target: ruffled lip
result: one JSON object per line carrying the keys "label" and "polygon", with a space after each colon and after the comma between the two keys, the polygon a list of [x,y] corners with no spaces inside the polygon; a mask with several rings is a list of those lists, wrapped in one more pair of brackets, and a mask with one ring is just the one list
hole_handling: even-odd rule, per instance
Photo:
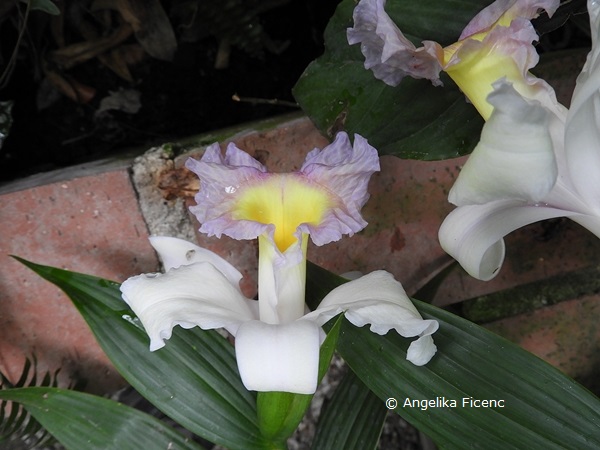
{"label": "ruffled lip", "polygon": [[[325,213],[320,223],[300,222],[297,227],[300,232],[309,234],[316,246],[339,240],[344,234],[351,235],[363,229],[367,224],[360,214],[360,210],[369,197],[367,189],[370,176],[379,169],[378,153],[362,136],[356,135],[354,145],[350,144],[348,135],[342,132],[337,135],[335,141],[321,150],[315,149],[308,154],[299,172],[292,174],[275,174],[279,177],[291,176],[303,181],[312,188],[322,189],[328,195],[334,195],[336,199]],[[225,157],[221,153],[218,144],[210,145],[200,161],[189,159],[185,166],[198,175],[201,181],[201,189],[195,198],[197,205],[190,208],[201,224],[200,232],[216,236],[226,235],[235,239],[253,239],[265,234],[274,239],[274,224],[236,218],[236,209],[240,194],[246,187],[264,184],[271,176],[263,165],[232,144],[228,146]],[[273,192],[274,198],[281,196],[282,192]]]}

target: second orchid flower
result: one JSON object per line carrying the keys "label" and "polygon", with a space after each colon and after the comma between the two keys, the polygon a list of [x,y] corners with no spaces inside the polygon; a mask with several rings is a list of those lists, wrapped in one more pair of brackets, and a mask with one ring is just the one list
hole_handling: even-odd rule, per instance
{"label": "second orchid flower", "polygon": [[350,44],[361,42],[366,66],[374,71],[375,76],[390,84],[398,84],[404,75],[431,79],[437,85],[439,70],[445,70],[487,121],[483,128],[480,141],[467,161],[449,194],[449,201],[458,206],[444,221],[439,231],[440,244],[473,277],[488,281],[497,275],[505,257],[504,236],[520,227],[540,220],[558,217],[569,217],[600,237],[600,144],[600,117],[596,106],[600,98],[599,84],[598,44],[600,28],[600,5],[598,1],[588,0],[592,37],[592,49],[577,82],[569,110],[558,102],[554,91],[546,82],[528,73],[539,59],[533,44],[537,36],[530,21],[543,9],[551,16],[558,7],[559,0],[498,0],[483,10],[467,25],[458,42],[443,49],[438,44],[425,42],[423,47],[418,49],[404,37],[385,12],[383,0],[362,0],[355,11],[355,27],[347,32]]}

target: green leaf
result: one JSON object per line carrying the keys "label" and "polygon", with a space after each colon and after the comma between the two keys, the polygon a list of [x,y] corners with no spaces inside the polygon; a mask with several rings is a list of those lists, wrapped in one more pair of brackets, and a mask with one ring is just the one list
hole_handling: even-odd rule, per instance
{"label": "green leaf", "polygon": [[125,379],[141,394],[167,415],[192,432],[210,441],[231,449],[265,448],[270,444],[261,436],[258,428],[255,396],[246,390],[240,379],[233,348],[224,338],[214,331],[204,331],[197,328],[182,330],[177,326],[167,346],[155,352],[149,352],[149,339],[136,318],[121,299],[119,284],[94,277],[36,264],[17,258],[42,277],[60,287],[71,299],[89,325],[100,345]]}
{"label": "green leaf", "polygon": [[[50,444],[54,442],[53,438],[23,407],[8,401],[0,401],[0,443],[21,441],[25,446],[25,443],[32,448]],[[46,372],[42,379],[38,380],[37,360],[34,355],[31,359],[26,357],[23,368],[19,379],[13,384],[4,373],[0,372],[0,391],[8,389],[36,386],[49,387],[57,387],[57,371],[53,373]]]}
{"label": "green leaf", "polygon": [[[313,395],[294,394],[286,392],[259,392],[257,398],[259,425],[264,436],[275,442],[284,442],[296,429],[312,400]],[[319,370],[318,378],[320,382],[327,371],[334,353],[342,322],[341,314],[334,320],[325,339],[320,349]]]}
{"label": "green leaf", "polygon": [[[325,32],[326,53],[307,67],[293,91],[295,98],[321,131],[332,137],[338,130],[362,134],[382,154],[389,154],[404,158],[430,160],[450,158],[469,153],[478,141],[483,121],[450,79],[442,73],[444,87],[433,87],[430,81],[405,78],[398,87],[391,87],[374,78],[372,72],[364,69],[364,58],[358,45],[350,46],[346,39],[346,30],[353,25],[352,13],[356,4],[354,0],[344,0],[338,7]],[[457,40],[462,30],[476,13],[491,2],[487,0],[427,0],[416,2],[412,0],[388,0],[386,10],[405,35],[417,44],[424,40],[434,40],[445,46]]]}
{"label": "green leaf", "polygon": [[357,450],[376,449],[388,410],[377,396],[368,389],[352,371],[348,371],[339,385],[329,403],[325,404],[321,414],[312,446],[312,450],[323,450],[334,449]]}
{"label": "green leaf", "polygon": [[59,15],[60,11],[58,7],[50,0],[21,0],[22,3],[27,3],[32,10],[39,10],[47,13],[51,15]]}
{"label": "green leaf", "polygon": [[78,450],[85,449],[154,450],[179,449],[199,450],[203,448],[186,438],[159,420],[145,413],[111,400],[75,391],[46,387],[31,387],[0,391],[0,398],[20,403],[58,440],[68,449]]}
{"label": "green leaf", "polygon": [[[338,350],[350,367],[369,388],[383,401],[388,398],[395,398],[398,404],[396,412],[435,441],[440,447],[462,449],[467,447],[548,449],[561,448],[600,448],[600,400],[590,392],[555,368],[523,349],[477,325],[433,306],[417,301],[413,301],[424,318],[438,320],[440,328],[433,336],[438,352],[426,366],[418,367],[406,361],[406,352],[410,341],[393,332],[380,336],[369,331],[368,327],[358,328],[345,321],[338,342]],[[328,276],[326,271],[313,265],[308,265],[307,280],[319,280],[319,286],[315,287],[312,282],[307,283],[307,296],[317,298],[340,283],[340,277]],[[456,407],[405,407],[405,400],[456,400]],[[504,400],[504,407],[489,408],[462,406],[462,398],[482,400]]]}

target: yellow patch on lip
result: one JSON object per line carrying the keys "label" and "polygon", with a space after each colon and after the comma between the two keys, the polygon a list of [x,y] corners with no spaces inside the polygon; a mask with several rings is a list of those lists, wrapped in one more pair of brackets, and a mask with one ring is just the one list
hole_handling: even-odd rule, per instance
{"label": "yellow patch on lip", "polygon": [[[503,78],[512,84],[518,92],[525,96],[534,98],[535,94],[534,89],[528,83],[513,56],[497,49],[493,41],[488,43],[471,52],[461,51],[459,62],[445,69],[446,72],[453,80],[476,108],[486,122],[491,115],[493,108],[491,104],[487,102],[487,97],[493,90],[493,84]],[[514,14],[504,13],[497,21],[486,29],[448,46],[443,49],[444,55],[443,60],[445,66],[468,41],[477,41],[482,42],[497,26],[509,27],[514,18]]]}
{"label": "yellow patch on lip", "polygon": [[303,223],[317,225],[322,221],[326,211],[331,208],[333,203],[331,193],[321,186],[308,180],[302,174],[270,174],[264,181],[256,182],[240,188],[239,197],[234,208],[233,219],[238,220],[250,220],[265,224],[275,224],[274,240],[279,250],[283,252],[296,241],[294,234],[298,226]]}
{"label": "yellow patch on lip", "polygon": [[[476,108],[486,122],[491,115],[493,108],[491,104],[487,102],[487,97],[493,90],[493,84],[503,78],[512,83],[517,91],[525,95],[531,90],[528,85],[520,69],[512,56],[495,51],[493,46],[487,46],[471,53],[461,52],[461,61],[446,69],[447,73]],[[451,51],[456,51],[460,47],[451,46]],[[449,50],[446,55],[450,54]]]}

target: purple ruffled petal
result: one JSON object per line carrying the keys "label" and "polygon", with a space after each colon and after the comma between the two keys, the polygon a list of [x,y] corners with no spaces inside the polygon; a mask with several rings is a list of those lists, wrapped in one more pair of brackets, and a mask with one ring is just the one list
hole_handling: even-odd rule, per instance
{"label": "purple ruffled petal", "polygon": [[442,85],[438,75],[442,69],[443,51],[440,45],[431,41],[423,41],[423,47],[418,48],[410,41],[402,33],[384,10],[385,0],[361,0],[353,12],[354,28],[347,29],[347,39],[351,45],[360,43],[362,52],[365,57],[364,67],[373,71],[375,77],[392,86],[397,86],[404,77],[423,78],[431,80],[434,85]]}
{"label": "purple ruffled petal", "polygon": [[308,154],[301,171],[309,180],[322,186],[337,197],[337,203],[325,216],[319,225],[303,224],[298,228],[303,232],[309,233],[313,242],[317,245],[323,245],[327,243],[339,240],[344,234],[351,235],[363,229],[367,224],[359,212],[369,198],[367,188],[371,175],[380,169],[379,158],[376,149],[369,145],[361,135],[355,135],[354,146],[351,145],[347,134],[342,132],[337,135],[334,142],[322,150],[315,149]]}
{"label": "purple ruffled petal", "polygon": [[558,7],[560,2],[559,0],[498,0],[493,3],[481,11],[470,21],[461,34],[459,40],[463,40],[473,35],[487,30],[494,26],[500,18],[504,18],[508,22],[516,18],[532,19],[538,16],[539,10],[544,9],[551,17]]}
{"label": "purple ruffled petal", "polygon": [[219,237],[224,234],[235,239],[253,239],[272,229],[272,225],[245,220],[233,220],[231,215],[238,197],[237,192],[250,183],[258,182],[268,176],[265,167],[245,152],[236,147],[232,142],[228,145],[225,157],[221,154],[219,145],[215,143],[208,147],[200,161],[191,158],[186,161],[186,167],[200,177],[201,187],[195,198],[197,205],[190,207],[190,211],[194,214],[201,224],[200,232]]}
{"label": "purple ruffled petal", "polygon": [[[346,133],[339,133],[333,143],[321,150],[315,149],[309,153],[300,171],[292,174],[278,174],[282,182],[278,185],[283,190],[273,193],[274,197],[285,195],[286,177],[292,177],[311,188],[322,188],[333,200],[331,209],[326,211],[320,223],[298,223],[296,236],[299,240],[302,233],[309,233],[315,244],[321,245],[338,240],[345,234],[351,235],[363,229],[367,224],[360,214],[360,210],[369,197],[367,190],[368,182],[372,173],[379,170],[379,161],[377,152],[362,136],[356,135],[353,147]],[[218,145],[214,144],[208,148],[200,162],[190,158],[185,165],[201,178],[201,188],[195,198],[197,205],[190,208],[202,224],[200,232],[219,237],[224,234],[235,239],[253,239],[261,235],[273,236],[275,229],[273,224],[235,218],[236,203],[244,189],[269,181],[273,175],[267,174],[264,166],[233,145],[229,145],[226,156],[222,157]]]}

